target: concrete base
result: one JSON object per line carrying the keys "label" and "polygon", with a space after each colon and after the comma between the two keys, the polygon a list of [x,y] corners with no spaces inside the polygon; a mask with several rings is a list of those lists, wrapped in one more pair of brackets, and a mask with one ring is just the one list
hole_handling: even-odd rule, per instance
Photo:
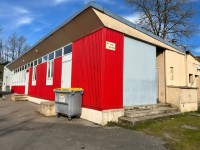
{"label": "concrete base", "polygon": [[85,119],[98,124],[105,125],[110,121],[117,122],[118,122],[118,117],[123,116],[124,116],[124,109],[115,109],[107,110],[99,111],[91,109],[86,108],[82,108],[82,111],[81,118]]}
{"label": "concrete base", "polygon": [[23,94],[12,94],[11,99],[13,101],[27,101],[28,100],[27,95]]}
{"label": "concrete base", "polygon": [[43,102],[52,102],[50,101],[38,98],[28,96],[28,101],[35,103],[40,104]]}
{"label": "concrete base", "polygon": [[197,111],[198,109],[198,103],[184,103],[180,104],[180,111],[182,112],[186,112]]}
{"label": "concrete base", "polygon": [[52,102],[48,101],[50,102],[41,102],[40,107],[39,105],[38,111],[42,114],[46,116],[56,116],[55,109],[55,104],[56,103]]}

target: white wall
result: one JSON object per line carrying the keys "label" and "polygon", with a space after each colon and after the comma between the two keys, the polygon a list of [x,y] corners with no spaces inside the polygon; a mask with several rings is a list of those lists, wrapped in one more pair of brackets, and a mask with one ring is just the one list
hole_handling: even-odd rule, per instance
{"label": "white wall", "polygon": [[5,66],[3,72],[3,78],[2,91],[6,91],[6,86],[9,87],[10,90],[11,84],[11,76],[12,72]]}

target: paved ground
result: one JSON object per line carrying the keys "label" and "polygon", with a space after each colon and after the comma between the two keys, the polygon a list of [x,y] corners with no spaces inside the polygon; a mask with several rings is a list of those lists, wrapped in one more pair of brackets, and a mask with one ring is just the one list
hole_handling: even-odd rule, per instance
{"label": "paved ground", "polygon": [[120,128],[114,128],[102,127],[89,122],[82,119],[75,119],[71,121],[64,117],[57,118],[55,117],[45,117],[41,115],[36,111],[38,105],[34,104],[30,102],[13,102],[9,100],[0,100],[0,149],[3,150],[79,150],[83,149],[88,150],[130,150],[157,150],[164,150],[163,141],[157,138],[145,135],[142,133],[128,130]]}

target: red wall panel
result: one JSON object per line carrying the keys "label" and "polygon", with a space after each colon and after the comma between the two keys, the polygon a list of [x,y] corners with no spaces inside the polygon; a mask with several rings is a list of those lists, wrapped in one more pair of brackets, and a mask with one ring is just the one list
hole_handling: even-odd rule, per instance
{"label": "red wall panel", "polygon": [[46,81],[47,67],[47,63],[39,64],[36,69],[37,71],[36,84],[34,87],[32,84],[32,68],[30,68],[29,75],[29,82],[28,95],[39,98],[50,100],[55,100],[55,95],[53,91],[56,88],[60,88],[61,86],[61,77],[62,61],[62,57],[61,57],[54,59],[54,67],[53,80],[53,84],[51,85],[46,85]]}
{"label": "red wall panel", "polygon": [[[102,82],[103,82],[102,86],[103,88],[102,109],[108,109],[113,107],[116,108],[122,108],[123,104],[123,59],[124,39],[124,35],[121,33],[108,29],[104,28],[103,31],[104,38],[103,43],[104,44],[103,49],[104,54],[103,55],[103,78]],[[105,45],[106,41],[116,43],[116,49],[115,51],[109,50],[106,49]]]}
{"label": "red wall panel", "polygon": [[25,86],[12,86],[11,89],[12,92],[19,94],[24,94],[25,92]]}
{"label": "red wall panel", "polygon": [[100,103],[99,99],[101,99],[102,92],[101,83],[101,75],[102,67],[101,69],[102,51],[102,30],[100,30],[87,36],[73,43],[72,48],[72,87],[80,87],[84,89],[84,93],[82,105],[85,107],[99,109],[100,105]]}
{"label": "red wall panel", "polygon": [[[85,107],[100,110],[109,109],[122,108],[122,103],[123,99],[122,95],[123,89],[123,39],[123,34],[106,28],[103,28],[99,30],[78,40],[73,43],[72,58],[72,87],[80,87],[84,89],[83,102],[83,107]],[[105,49],[106,41],[108,41],[116,43],[116,50],[114,51],[109,50]]]}
{"label": "red wall panel", "polygon": [[36,86],[32,86],[32,78],[33,68],[30,68],[29,71],[29,81],[28,86],[29,84],[28,91],[28,95],[30,96],[34,96],[35,94]]}

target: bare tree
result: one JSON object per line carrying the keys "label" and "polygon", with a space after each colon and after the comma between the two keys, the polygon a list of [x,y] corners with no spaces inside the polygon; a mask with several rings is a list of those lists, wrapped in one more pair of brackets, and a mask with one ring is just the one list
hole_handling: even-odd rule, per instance
{"label": "bare tree", "polygon": [[3,61],[3,42],[1,38],[0,39],[0,63],[4,62]]}
{"label": "bare tree", "polygon": [[140,26],[160,37],[164,39],[176,39],[179,43],[181,39],[191,37],[191,36],[194,32],[195,31],[194,24],[192,24],[191,19],[194,15],[194,10],[193,10],[191,1],[185,0],[125,0],[127,3],[136,8],[137,11],[141,13],[140,19],[137,22]]}
{"label": "bare tree", "polygon": [[10,35],[7,39],[4,44],[4,47],[6,51],[5,55],[6,59],[7,60],[12,61],[16,59],[18,57],[25,51],[27,50],[27,47],[30,47],[26,44],[26,40],[24,36],[20,36],[16,33],[14,33]]}
{"label": "bare tree", "polygon": [[[3,42],[0,36],[0,63],[2,63],[3,59],[2,61],[2,56],[3,46]],[[0,28],[0,35],[2,31],[1,25]]]}

